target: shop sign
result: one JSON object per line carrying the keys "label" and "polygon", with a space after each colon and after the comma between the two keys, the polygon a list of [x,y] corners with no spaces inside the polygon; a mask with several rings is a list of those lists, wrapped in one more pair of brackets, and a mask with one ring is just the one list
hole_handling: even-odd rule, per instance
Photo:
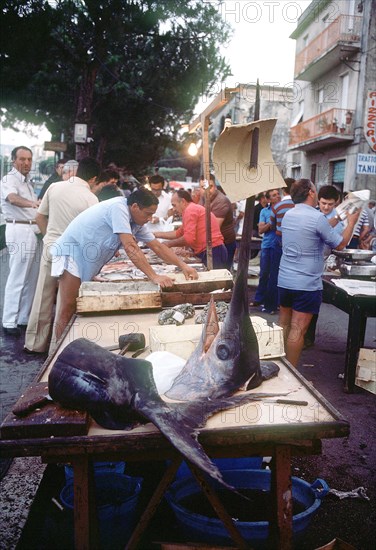
{"label": "shop sign", "polygon": [[372,151],[376,152],[376,91],[370,91],[369,89],[367,96],[365,116],[365,129],[364,131],[365,137]]}
{"label": "shop sign", "polygon": [[357,166],[356,173],[366,175],[376,175],[376,154],[364,154],[358,153],[357,158]]}

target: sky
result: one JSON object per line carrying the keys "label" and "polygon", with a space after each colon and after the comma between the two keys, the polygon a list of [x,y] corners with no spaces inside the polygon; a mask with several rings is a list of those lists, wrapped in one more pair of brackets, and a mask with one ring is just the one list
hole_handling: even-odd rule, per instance
{"label": "sky", "polygon": [[[225,87],[234,87],[238,84],[254,84],[258,78],[261,85],[292,86],[293,78],[295,47],[295,40],[289,38],[290,34],[296,29],[298,19],[311,2],[310,0],[225,0],[219,9],[222,16],[233,28],[232,37],[227,47],[222,49],[222,53],[230,65],[233,75],[226,80]],[[45,129],[34,129],[34,135],[30,136],[22,132],[14,132],[0,128],[0,143],[17,146],[21,143],[28,146],[42,143],[51,139],[50,133]],[[195,113],[199,114],[205,107],[208,98],[204,96],[196,106]],[[221,90],[221,84],[208,92],[213,96],[217,95]],[[214,0],[201,0],[205,2],[214,2]]]}

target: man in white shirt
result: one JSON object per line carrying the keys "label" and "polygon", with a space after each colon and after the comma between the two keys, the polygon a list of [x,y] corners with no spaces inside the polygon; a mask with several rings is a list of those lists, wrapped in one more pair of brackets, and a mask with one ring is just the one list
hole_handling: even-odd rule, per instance
{"label": "man in white shirt", "polygon": [[173,208],[171,202],[171,194],[164,192],[164,187],[165,181],[163,177],[159,175],[154,175],[149,178],[149,182],[150,188],[152,192],[158,199],[158,206],[156,211],[152,219],[151,223],[155,224],[160,223],[162,218],[165,222],[173,213]]}
{"label": "man in white shirt", "polygon": [[13,167],[8,174],[3,177],[1,187],[1,207],[6,223],[6,243],[9,255],[9,273],[6,284],[5,290],[2,323],[4,335],[18,337],[21,335],[19,327],[27,325],[38,276],[41,245],[37,236],[40,232],[35,220],[36,210],[40,204],[29,180],[29,175],[32,165],[32,152],[28,147],[20,146],[13,149],[11,156]]}

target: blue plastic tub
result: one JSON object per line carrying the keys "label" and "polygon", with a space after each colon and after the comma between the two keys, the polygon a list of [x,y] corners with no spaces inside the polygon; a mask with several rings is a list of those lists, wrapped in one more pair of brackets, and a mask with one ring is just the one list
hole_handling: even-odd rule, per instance
{"label": "blue plastic tub", "polygon": [[[94,462],[94,469],[95,475],[99,473],[113,473],[124,474],[125,468],[125,462]],[[67,483],[73,480],[73,467],[69,465],[65,465],[64,469],[65,471],[65,479]]]}
{"label": "blue plastic tub", "polygon": [[[95,476],[96,498],[97,510],[101,543],[101,549],[110,550],[114,550],[123,549],[134,529],[137,522],[137,506],[142,483],[142,479],[109,472],[97,472]],[[69,510],[73,511],[74,502],[73,479],[65,485],[60,494],[60,499],[63,505]]]}
{"label": "blue plastic tub", "polygon": [[[232,540],[222,522],[218,519],[198,514],[186,508],[181,504],[182,500],[200,491],[198,484],[193,478],[185,478],[173,483],[165,495],[175,515],[177,522],[188,540],[195,542],[201,542],[223,544],[232,543]],[[318,510],[323,496],[327,493],[329,489],[325,481],[317,479],[312,485],[299,478],[292,477],[292,492],[293,498],[304,507],[304,511],[293,516],[293,534],[296,542],[308,527],[314,513]],[[222,472],[224,480],[238,489],[252,489],[270,492],[271,472],[267,470],[225,470]],[[243,537],[257,549],[267,548],[267,541],[269,533],[269,525],[268,521],[251,522],[237,521],[236,526]],[[203,499],[207,498],[202,494]]]}
{"label": "blue plastic tub", "polygon": [[[240,470],[257,469],[262,467],[263,457],[246,457],[244,458],[230,458],[212,459],[212,461],[221,471],[228,470]],[[189,477],[194,477],[190,469],[184,460],[181,465],[177,471],[175,479],[177,480]]]}

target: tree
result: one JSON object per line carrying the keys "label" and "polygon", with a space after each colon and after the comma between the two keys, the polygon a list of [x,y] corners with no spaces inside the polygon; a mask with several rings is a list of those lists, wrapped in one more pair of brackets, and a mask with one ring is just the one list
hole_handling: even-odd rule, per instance
{"label": "tree", "polygon": [[53,2],[41,0],[4,0],[2,11],[2,32],[0,37],[3,125],[14,126],[19,120],[35,123],[45,123],[55,139],[59,137],[62,130],[71,141],[74,122],[88,124],[90,138],[95,140],[78,148],[78,158],[90,154],[105,162],[113,161],[134,171],[139,171],[154,162],[167,146],[174,142],[178,128],[190,118],[199,97],[228,76],[229,69],[219,51],[220,45],[225,43],[229,34],[228,25],[222,20],[213,3],[194,0],[179,2],[168,0],[64,0]]}

